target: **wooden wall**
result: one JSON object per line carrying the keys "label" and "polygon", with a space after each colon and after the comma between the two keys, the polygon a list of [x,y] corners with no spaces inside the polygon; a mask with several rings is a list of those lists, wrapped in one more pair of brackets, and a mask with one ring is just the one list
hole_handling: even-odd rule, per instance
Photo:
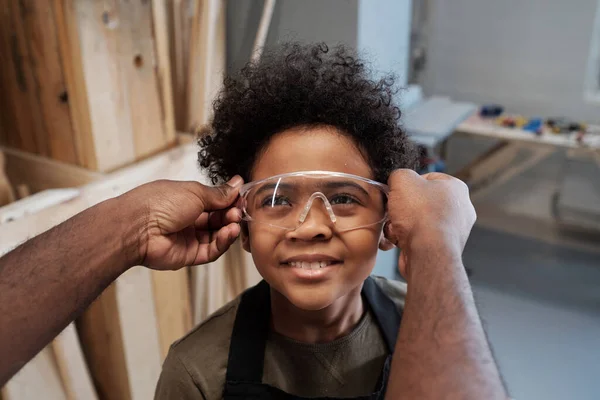
{"label": "wooden wall", "polygon": [[97,171],[109,171],[143,158],[172,146],[176,141],[170,70],[167,1],[133,1],[55,0],[44,2],[33,0],[0,0],[0,144]]}

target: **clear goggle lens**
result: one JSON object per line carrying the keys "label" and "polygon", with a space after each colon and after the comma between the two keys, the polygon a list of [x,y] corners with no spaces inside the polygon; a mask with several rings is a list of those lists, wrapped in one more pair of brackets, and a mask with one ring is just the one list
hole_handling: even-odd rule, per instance
{"label": "clear goggle lens", "polygon": [[332,224],[340,232],[366,227],[384,222],[387,218],[386,210],[388,189],[387,185],[358,176],[348,174],[322,171],[305,171],[275,176],[243,185],[240,191],[242,209],[245,220],[269,225],[288,230],[295,230],[309,217],[309,213],[318,213],[325,223]]}

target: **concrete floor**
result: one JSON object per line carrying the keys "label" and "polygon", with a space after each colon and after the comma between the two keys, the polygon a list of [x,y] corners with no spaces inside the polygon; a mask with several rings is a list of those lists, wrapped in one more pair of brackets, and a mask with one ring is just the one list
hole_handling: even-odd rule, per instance
{"label": "concrete floor", "polygon": [[[564,229],[555,222],[551,210],[551,198],[560,181],[564,158],[563,154],[557,153],[537,166],[493,190],[475,204],[478,214],[478,222],[471,235],[464,254],[465,265],[472,270],[471,282],[482,318],[501,371],[514,398],[555,400],[572,399],[600,399],[600,295],[600,233]],[[451,171],[474,154],[473,149],[483,149],[491,145],[491,141],[452,140],[448,164]]]}

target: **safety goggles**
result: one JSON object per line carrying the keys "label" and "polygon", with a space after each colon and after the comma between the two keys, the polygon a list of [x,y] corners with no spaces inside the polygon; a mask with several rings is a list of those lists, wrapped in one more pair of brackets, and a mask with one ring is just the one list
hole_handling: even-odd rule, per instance
{"label": "safety goggles", "polygon": [[296,229],[309,218],[319,218],[324,223],[331,224],[338,232],[342,232],[366,227],[382,223],[388,219],[386,209],[389,190],[387,185],[359,176],[337,172],[319,171],[303,171],[278,175],[245,184],[240,188],[241,206],[244,220],[264,224],[291,231]]}

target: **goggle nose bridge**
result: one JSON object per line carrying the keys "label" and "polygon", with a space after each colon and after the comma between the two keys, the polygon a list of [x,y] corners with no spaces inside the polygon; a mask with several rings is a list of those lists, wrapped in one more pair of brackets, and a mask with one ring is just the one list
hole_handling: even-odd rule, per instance
{"label": "goggle nose bridge", "polygon": [[336,221],[336,217],[334,213],[331,205],[326,196],[321,192],[316,192],[311,195],[299,217],[299,223],[302,224],[305,220],[311,208],[313,203],[316,198],[320,198],[323,202],[324,205],[331,220],[335,225]]}

